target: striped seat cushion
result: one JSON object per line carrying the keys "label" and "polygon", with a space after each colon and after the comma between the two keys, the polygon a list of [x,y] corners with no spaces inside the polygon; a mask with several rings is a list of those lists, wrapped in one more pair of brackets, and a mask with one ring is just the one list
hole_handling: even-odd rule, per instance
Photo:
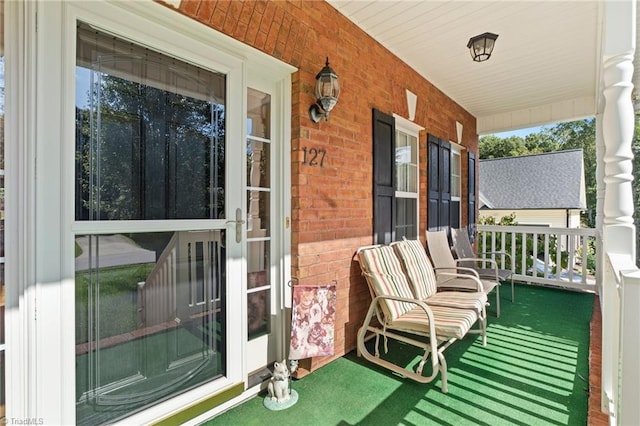
{"label": "striped seat cushion", "polygon": [[[387,246],[380,246],[361,250],[358,254],[360,266],[372,291],[375,296],[393,296],[414,299],[410,285],[402,269],[402,265],[391,247]],[[387,300],[383,300],[381,304],[383,312],[388,321],[393,321],[397,319],[402,315],[414,308],[415,304],[411,303]]]}
{"label": "striped seat cushion", "polygon": [[424,300],[437,293],[436,276],[431,263],[427,256],[425,249],[419,240],[404,240],[393,244],[394,249],[396,253],[401,260],[413,289],[416,299]]}
{"label": "striped seat cushion", "polygon": [[465,309],[471,309],[480,314],[488,301],[487,294],[480,292],[445,291],[437,293],[424,301],[431,306],[442,306]]}
{"label": "striped seat cushion", "polygon": [[[463,338],[477,320],[478,316],[474,310],[462,309],[450,307],[436,306],[430,306],[434,319],[435,330],[438,337],[455,338]],[[429,333],[429,320],[424,310],[421,307],[417,306],[400,316],[397,320],[393,321],[390,325],[395,328],[427,334]]]}

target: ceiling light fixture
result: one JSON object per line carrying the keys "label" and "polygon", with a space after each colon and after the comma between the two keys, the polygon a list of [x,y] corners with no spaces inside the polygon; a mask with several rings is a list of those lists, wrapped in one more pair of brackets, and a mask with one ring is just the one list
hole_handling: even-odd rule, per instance
{"label": "ceiling light fixture", "polygon": [[498,37],[498,34],[489,33],[488,32],[477,36],[471,37],[468,42],[467,46],[470,50],[470,53],[473,60],[477,62],[482,62],[488,60],[490,57],[494,48],[495,41]]}

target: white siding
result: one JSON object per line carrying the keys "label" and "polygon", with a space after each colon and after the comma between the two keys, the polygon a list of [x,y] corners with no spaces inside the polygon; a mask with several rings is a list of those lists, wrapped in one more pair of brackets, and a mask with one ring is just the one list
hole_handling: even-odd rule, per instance
{"label": "white siding", "polygon": [[580,226],[580,210],[570,210],[569,226],[567,226],[567,214],[565,209],[556,209],[544,210],[540,210],[480,210],[479,213],[480,218],[493,217],[498,221],[503,217],[512,213],[516,213],[516,222],[520,225],[534,225],[554,227],[563,227],[576,228]]}

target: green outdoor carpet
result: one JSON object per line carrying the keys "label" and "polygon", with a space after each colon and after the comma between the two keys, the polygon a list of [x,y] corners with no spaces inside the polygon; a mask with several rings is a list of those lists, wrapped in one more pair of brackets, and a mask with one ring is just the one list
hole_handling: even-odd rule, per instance
{"label": "green outdoor carpet", "polygon": [[[269,411],[263,405],[264,393],[205,423],[209,425],[503,425],[587,425],[589,324],[594,302],[594,295],[547,288],[516,285],[516,303],[509,301],[506,290],[502,298],[502,316],[496,319],[494,307],[489,308],[488,345],[483,347],[479,336],[471,335],[455,343],[445,351],[449,374],[449,394],[442,394],[439,379],[429,384],[419,384],[359,358],[353,352],[292,383],[299,396],[297,404],[283,411]],[[420,354],[414,347],[389,340],[389,354],[383,356],[408,365]]]}

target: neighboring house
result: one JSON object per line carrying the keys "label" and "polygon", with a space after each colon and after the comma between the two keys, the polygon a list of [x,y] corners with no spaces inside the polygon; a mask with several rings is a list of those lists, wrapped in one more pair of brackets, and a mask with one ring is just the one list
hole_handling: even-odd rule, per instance
{"label": "neighboring house", "polygon": [[515,221],[520,225],[529,225],[568,228],[576,228],[580,226],[580,213],[586,209],[584,167],[582,150],[578,149],[523,156],[480,160],[479,165],[479,218],[494,217],[497,223],[501,218],[515,212]]}

